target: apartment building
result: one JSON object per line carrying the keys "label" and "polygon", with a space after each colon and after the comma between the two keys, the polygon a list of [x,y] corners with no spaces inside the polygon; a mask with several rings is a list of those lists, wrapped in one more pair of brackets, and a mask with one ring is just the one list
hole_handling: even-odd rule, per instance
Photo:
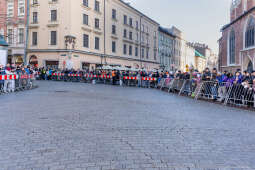
{"label": "apartment building", "polygon": [[132,7],[128,4],[120,0],[75,0],[75,2],[70,0],[32,0],[30,6],[29,30],[28,61],[32,64],[38,64],[38,66],[48,66],[60,68],[91,69],[105,65],[153,69],[158,68],[159,64],[157,53],[158,46],[157,33],[159,24]]}
{"label": "apartment building", "polygon": [[173,71],[174,70],[173,65],[175,63],[174,58],[175,41],[176,37],[167,29],[162,27],[159,27],[159,41],[158,50],[158,54],[160,61],[160,68],[163,70]]}
{"label": "apartment building", "polygon": [[0,34],[4,36],[9,46],[8,51],[8,63],[14,63],[19,64],[23,63],[23,59],[25,54],[25,50],[26,26],[26,0],[0,0]]}

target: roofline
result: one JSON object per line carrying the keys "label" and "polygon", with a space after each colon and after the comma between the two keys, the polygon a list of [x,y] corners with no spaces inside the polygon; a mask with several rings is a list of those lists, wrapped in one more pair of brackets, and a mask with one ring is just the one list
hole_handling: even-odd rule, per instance
{"label": "roofline", "polygon": [[164,27],[161,26],[160,25],[158,30],[172,37],[176,38],[177,37],[173,34],[167,31]]}
{"label": "roofline", "polygon": [[223,31],[235,23],[239,20],[246,16],[247,15],[254,10],[255,10],[255,7],[254,7],[250,9],[244,13],[234,20],[228,24],[223,26],[221,29],[221,33]]}
{"label": "roofline", "polygon": [[119,0],[119,1],[130,8],[134,10],[138,13],[143,17],[145,17],[151,21],[157,24],[157,25],[161,25],[160,24],[146,15],[141,12],[130,5],[122,0]]}

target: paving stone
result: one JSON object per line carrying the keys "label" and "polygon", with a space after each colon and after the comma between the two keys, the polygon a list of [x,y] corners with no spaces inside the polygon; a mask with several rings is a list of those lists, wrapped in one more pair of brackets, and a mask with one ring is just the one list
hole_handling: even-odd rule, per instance
{"label": "paving stone", "polygon": [[[255,169],[255,113],[251,112],[222,106],[178,96],[153,89],[134,88],[105,85],[96,85],[80,83],[71,83],[47,81],[38,81],[39,88],[14,94],[0,96],[1,109],[0,114],[0,170],[68,170],[72,169],[83,170],[119,170],[123,169],[152,170],[156,169],[165,170],[245,170]],[[55,91],[65,91],[65,93],[59,93]]]}

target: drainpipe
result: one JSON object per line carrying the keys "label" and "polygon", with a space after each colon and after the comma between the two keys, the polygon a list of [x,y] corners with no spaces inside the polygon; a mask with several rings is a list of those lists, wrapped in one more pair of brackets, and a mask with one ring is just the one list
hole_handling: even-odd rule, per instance
{"label": "drainpipe", "polygon": [[29,19],[30,13],[30,0],[27,0],[26,5],[27,9],[26,18],[27,23],[26,21],[26,38],[25,43],[24,58],[24,65],[28,64],[27,63],[27,53],[29,38],[29,21],[30,17]]}
{"label": "drainpipe", "polygon": [[106,62],[106,0],[104,0],[104,55],[102,57],[104,58],[101,58],[101,68],[102,66],[102,59],[105,58],[105,64]]}
{"label": "drainpipe", "polygon": [[140,69],[142,69],[142,22],[141,24],[142,20],[142,14],[140,17]]}

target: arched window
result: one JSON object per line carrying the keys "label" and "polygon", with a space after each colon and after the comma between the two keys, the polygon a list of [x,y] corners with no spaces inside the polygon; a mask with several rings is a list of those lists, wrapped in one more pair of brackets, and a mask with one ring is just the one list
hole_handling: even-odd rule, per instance
{"label": "arched window", "polygon": [[229,64],[235,64],[235,32],[233,29],[230,33],[229,40]]}
{"label": "arched window", "polygon": [[248,23],[245,34],[245,48],[251,47],[254,46],[254,38],[255,26],[255,22],[253,17],[251,17],[248,22]]}

